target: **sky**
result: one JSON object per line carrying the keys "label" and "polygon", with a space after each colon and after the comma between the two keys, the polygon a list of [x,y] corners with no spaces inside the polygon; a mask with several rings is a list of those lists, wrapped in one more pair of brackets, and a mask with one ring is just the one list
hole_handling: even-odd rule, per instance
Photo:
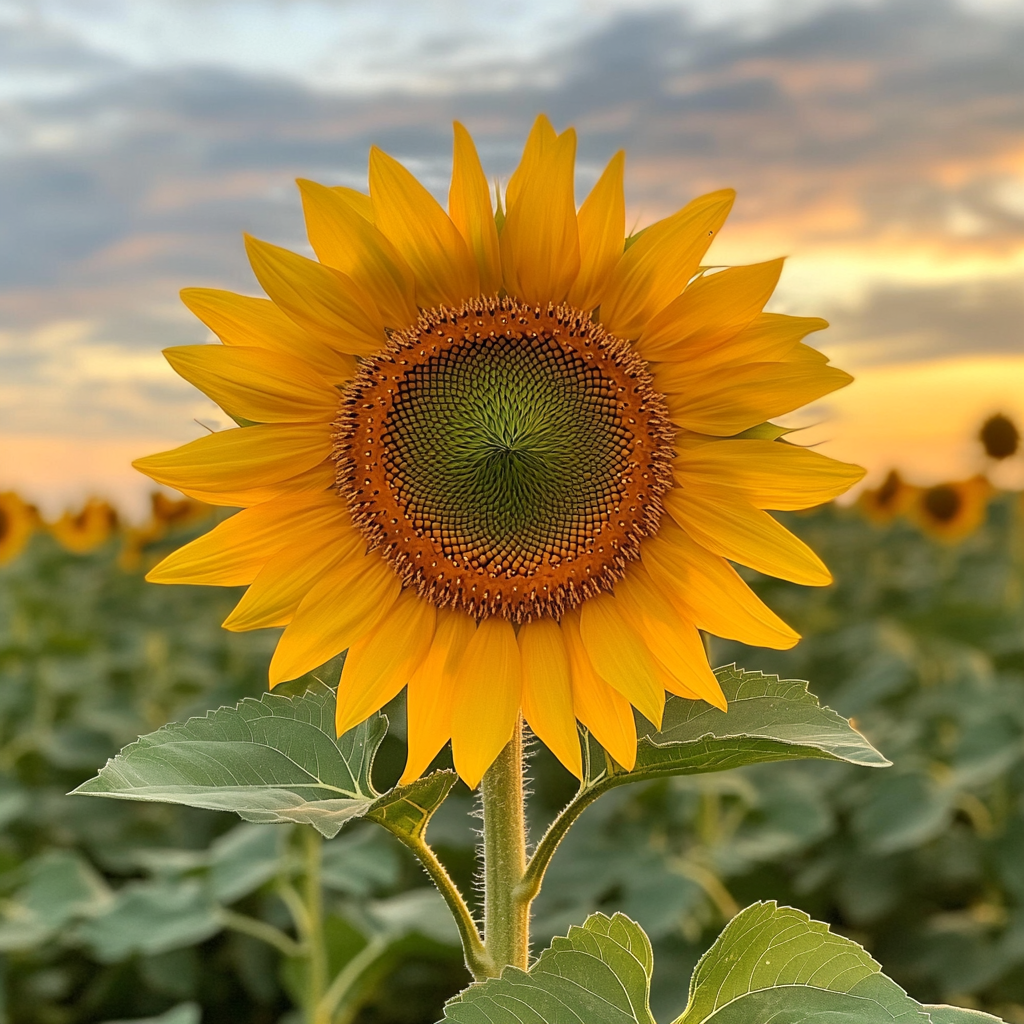
{"label": "sky", "polygon": [[[1024,1],[997,0],[438,0],[0,0],[0,490],[16,486],[52,512],[95,492],[140,509],[149,484],[129,468],[131,458],[181,443],[225,423],[215,407],[171,372],[159,350],[209,338],[176,298],[187,284],[258,292],[242,253],[242,231],[307,252],[294,177],[365,187],[367,150],[375,143],[403,161],[441,198],[447,190],[453,118],[471,128],[489,173],[507,177],[538,111],[579,131],[578,195],[584,194],[614,151],[626,148],[628,221],[641,227],[707,190],[732,185],[739,193],[733,215],[711,254],[717,264],[789,257],[772,309],[831,320],[814,342],[858,378],[852,387],[794,417],[803,441],[867,466],[875,480],[892,465],[919,482],[969,475],[983,466],[972,436],[983,416],[998,410],[1024,417]],[[1024,486],[1024,460],[1000,470],[1006,486]]]}

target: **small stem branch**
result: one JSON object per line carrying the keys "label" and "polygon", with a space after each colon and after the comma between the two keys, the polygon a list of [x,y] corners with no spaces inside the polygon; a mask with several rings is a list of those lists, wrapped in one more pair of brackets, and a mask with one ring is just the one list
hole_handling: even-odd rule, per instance
{"label": "small stem branch", "polygon": [[223,908],[218,911],[218,916],[224,927],[260,940],[274,947],[287,957],[293,958],[305,956],[305,946],[293,939],[284,932],[267,922]]}
{"label": "small stem branch", "polygon": [[322,997],[317,1008],[316,1020],[325,1024],[332,1024],[339,1008],[347,995],[365,972],[388,949],[388,940],[382,936],[374,936],[368,942],[338,973]]}
{"label": "small stem branch", "polygon": [[517,723],[511,740],[484,775],[482,783],[485,898],[485,944],[493,973],[498,974],[505,965],[512,965],[526,970],[529,958],[529,918],[531,898],[521,888],[526,868],[526,829],[524,800],[522,719]]}
{"label": "small stem branch", "polygon": [[462,894],[434,851],[420,834],[415,836],[399,836],[416,856],[445,901],[454,918],[460,934],[466,965],[477,982],[492,976],[496,973],[471,912]]}
{"label": "small stem branch", "polygon": [[303,848],[304,876],[303,891],[307,933],[303,936],[308,958],[307,972],[307,1019],[310,1024],[329,1024],[329,1019],[320,1013],[320,1007],[327,984],[327,957],[324,936],[323,894],[321,873],[322,865],[322,837],[312,826],[300,829]]}
{"label": "small stem branch", "polygon": [[726,922],[739,914],[742,909],[716,874],[709,869],[693,861],[679,859],[672,862],[674,870],[698,884],[710,898]]}
{"label": "small stem branch", "polygon": [[581,789],[577,796],[562,810],[549,827],[531,857],[524,873],[520,886],[523,898],[532,902],[539,892],[547,869],[562,839],[582,812],[610,787],[606,785]]}

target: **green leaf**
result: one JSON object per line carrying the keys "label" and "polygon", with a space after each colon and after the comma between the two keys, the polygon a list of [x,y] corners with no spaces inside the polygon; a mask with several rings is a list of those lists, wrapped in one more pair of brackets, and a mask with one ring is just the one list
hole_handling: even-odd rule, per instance
{"label": "green leaf", "polygon": [[284,696],[272,692],[179,724],[171,724],[129,745],[72,794],[169,803],[238,813],[246,821],[260,823],[294,822],[312,825],[325,836],[332,839],[347,821],[367,816],[405,841],[420,838],[432,815],[458,779],[453,771],[439,771],[381,795],[371,785],[373,760],[388,728],[387,717],[377,714],[336,739],[334,731],[334,692],[324,684],[317,683],[298,695]]}
{"label": "green leaf", "polygon": [[457,781],[456,772],[448,770],[441,770],[416,780],[409,785],[396,787],[378,799],[364,815],[405,841],[421,838],[433,814],[444,801]]}
{"label": "green leaf", "polygon": [[699,962],[691,979],[688,1006],[674,1024],[742,1024],[770,1020],[775,1024],[796,1024],[813,1020],[838,1024],[913,1024],[927,1024],[928,1016],[898,985],[881,973],[881,968],[862,947],[850,940],[832,933],[824,923],[813,921],[803,912],[770,902],[753,904],[734,918]]}
{"label": "green leaf", "polygon": [[78,930],[78,937],[90,947],[97,958],[104,962],[117,962],[134,953],[154,954],[195,944],[204,941],[221,930],[222,926],[217,907],[207,889],[198,880],[131,883],[120,889],[107,912],[83,923]]}
{"label": "green leaf", "polygon": [[171,724],[131,744],[104,766],[96,777],[75,789],[74,794],[168,803],[235,812],[250,822],[293,822],[310,824],[331,839],[346,822],[367,812],[379,798],[370,781],[373,759],[387,729],[387,718],[377,714],[335,740],[334,733],[334,694],[326,687],[316,687],[295,698],[268,693],[258,700],[249,698],[232,708],[223,708],[180,724]]}
{"label": "green leaf", "polygon": [[942,1004],[944,1005],[925,1005],[924,1008],[930,1016],[932,1024],[1006,1024],[1002,1019],[978,1010]]}
{"label": "green leaf", "polygon": [[49,851],[25,865],[26,882],[4,906],[0,924],[0,951],[30,949],[54,937],[73,920],[98,913],[114,899],[103,879],[77,854],[64,851]]}
{"label": "green leaf", "polygon": [[808,690],[806,682],[741,670],[733,666],[718,669],[716,673],[729,704],[727,713],[702,702],[668,696],[661,730],[642,721],[635,769],[628,773],[611,766],[595,743],[590,744],[587,787],[611,786],[665,776],[724,770],[755,763],[812,758],[842,761],[864,766],[883,767],[890,764],[848,721],[820,703]]}
{"label": "green leaf", "polygon": [[655,1024],[647,1004],[654,959],[649,941],[640,927],[620,913],[611,918],[595,913],[580,927],[571,927],[567,937],[555,939],[528,972],[508,967],[499,978],[469,987],[445,1005],[444,1019],[462,1024]]}

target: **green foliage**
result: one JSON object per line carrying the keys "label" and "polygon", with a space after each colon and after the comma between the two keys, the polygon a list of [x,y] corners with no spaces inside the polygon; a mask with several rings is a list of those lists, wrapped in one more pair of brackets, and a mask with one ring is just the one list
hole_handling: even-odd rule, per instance
{"label": "green foliage", "polygon": [[75,789],[74,794],[189,805],[206,809],[233,811],[249,822],[294,822],[310,824],[331,839],[347,821],[365,814],[377,798],[370,779],[374,758],[387,730],[387,718],[378,714],[334,740],[334,693],[322,686],[293,698],[268,693],[258,700],[249,698],[232,708],[223,708],[182,724],[172,724],[131,744],[101,770],[98,776]]}
{"label": "green foliage", "polygon": [[[686,1008],[673,1024],[750,1024],[767,1020],[777,1024],[970,1024],[999,1019],[961,1008],[922,1006],[882,973],[880,965],[860,946],[797,910],[768,902],[754,904],[735,917],[701,959],[692,974]],[[648,1003],[655,956],[644,930],[622,913],[610,917],[598,912],[546,948],[527,972],[507,967],[499,978],[472,986],[446,1003],[443,1020],[462,1024],[655,1024]]]}
{"label": "green foliage", "polygon": [[[904,524],[877,530],[852,513],[829,508],[787,522],[823,554],[839,582],[820,591],[757,580],[758,591],[806,637],[793,651],[777,653],[715,642],[714,658],[813,681],[812,688],[895,763],[880,773],[822,758],[743,766],[734,771],[655,778],[609,792],[580,818],[555,855],[535,916],[535,935],[543,942],[594,913],[626,914],[644,926],[656,954],[650,994],[654,1017],[667,1022],[686,1004],[686,978],[726,922],[757,900],[782,899],[857,940],[942,1024],[983,1024],[984,1012],[934,1004],[968,1002],[1015,1024],[1024,1022],[1024,537],[1011,498],[995,503],[987,527],[955,549],[937,545]],[[238,824],[231,816],[181,806],[65,797],[137,736],[264,692],[275,631],[233,635],[218,628],[238,594],[213,588],[157,587],[116,569],[113,549],[83,558],[65,554],[39,536],[27,556],[0,570],[0,931],[8,1021],[73,1024],[146,1019],[201,1006],[203,1024],[275,1022],[287,1011],[292,958],[253,930],[293,935],[284,892],[301,877],[293,825]],[[381,830],[356,821],[323,847],[332,971],[361,954],[370,965],[345,1008],[361,1024],[426,1024],[466,981],[458,951],[443,934],[447,919],[409,855]],[[471,892],[476,846],[469,793],[449,775],[434,773],[431,792],[394,792],[395,801],[372,810],[412,836],[431,821],[429,836],[465,891]],[[573,782],[542,747],[533,748],[533,833],[536,837],[573,795]],[[384,791],[400,771],[403,718],[399,702],[369,778],[375,792]],[[148,914],[153,933],[118,950],[102,943],[126,905]],[[220,930],[192,945],[212,909]],[[389,931],[392,914],[420,929]],[[601,755],[592,758],[594,781],[607,766]]]}

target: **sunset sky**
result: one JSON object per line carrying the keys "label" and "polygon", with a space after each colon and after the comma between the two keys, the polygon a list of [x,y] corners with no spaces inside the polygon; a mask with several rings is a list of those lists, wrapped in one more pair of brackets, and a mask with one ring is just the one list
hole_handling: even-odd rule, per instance
{"label": "sunset sky", "polygon": [[[971,435],[986,413],[1024,414],[1024,2],[760,0],[192,0],[0,0],[0,491],[14,486],[53,511],[94,491],[138,509],[149,485],[127,466],[131,458],[185,441],[224,422],[212,405],[168,369],[159,350],[208,337],[176,299],[185,284],[257,291],[244,259],[241,231],[307,252],[294,177],[365,187],[367,149],[375,142],[411,167],[441,198],[446,193],[453,117],[472,129],[489,172],[507,177],[537,111],[580,131],[578,195],[583,196],[613,151],[626,148],[629,223],[641,226],[711,189],[732,185],[740,193],[733,216],[711,254],[717,264],[789,256],[772,310],[827,317],[834,326],[811,340],[859,378],[849,389],[794,418],[805,441],[868,466],[875,478],[894,464],[918,481],[967,475],[984,466]],[[1024,459],[1001,469],[1004,485],[1024,487]]]}

